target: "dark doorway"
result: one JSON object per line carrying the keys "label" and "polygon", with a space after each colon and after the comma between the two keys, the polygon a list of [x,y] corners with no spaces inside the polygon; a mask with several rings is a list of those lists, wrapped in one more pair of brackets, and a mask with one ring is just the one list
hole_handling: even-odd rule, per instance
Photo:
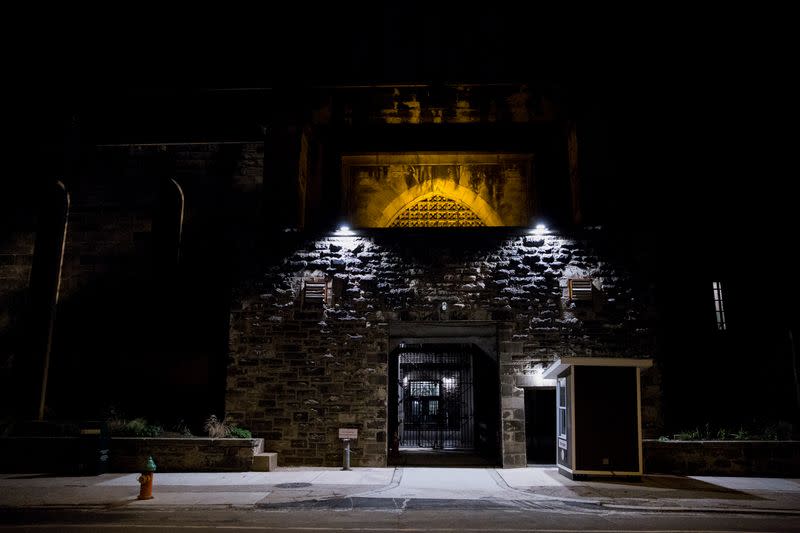
{"label": "dark doorway", "polygon": [[525,392],[526,444],[527,463],[532,464],[554,464],[556,459],[556,398],[555,389],[547,389],[527,388]]}
{"label": "dark doorway", "polygon": [[472,344],[447,343],[433,344],[400,344],[390,359],[391,392],[389,421],[394,437],[395,452],[405,456],[406,464],[412,454],[417,458],[421,452],[433,452],[424,459],[430,464],[450,464],[454,458],[443,455],[461,455],[459,462],[472,462],[483,465],[495,464],[499,455],[499,380],[496,362]]}

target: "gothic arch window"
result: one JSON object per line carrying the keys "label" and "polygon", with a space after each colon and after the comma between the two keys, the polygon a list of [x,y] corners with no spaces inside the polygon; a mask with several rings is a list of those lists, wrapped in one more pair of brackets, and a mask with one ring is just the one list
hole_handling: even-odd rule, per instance
{"label": "gothic arch window", "polygon": [[493,152],[380,152],[342,155],[342,206],[346,220],[354,228],[421,227],[527,227],[533,212],[532,185],[532,154]]}

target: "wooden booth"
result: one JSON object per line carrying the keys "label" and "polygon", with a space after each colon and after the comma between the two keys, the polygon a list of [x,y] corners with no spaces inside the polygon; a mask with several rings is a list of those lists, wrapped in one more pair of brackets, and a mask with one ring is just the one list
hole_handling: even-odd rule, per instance
{"label": "wooden booth", "polygon": [[543,377],[556,380],[557,386],[556,413],[557,423],[557,453],[556,462],[560,473],[572,479],[588,476],[613,476],[640,477],[643,472],[640,374],[642,369],[652,367],[652,359],[576,357],[562,357],[545,370]]}

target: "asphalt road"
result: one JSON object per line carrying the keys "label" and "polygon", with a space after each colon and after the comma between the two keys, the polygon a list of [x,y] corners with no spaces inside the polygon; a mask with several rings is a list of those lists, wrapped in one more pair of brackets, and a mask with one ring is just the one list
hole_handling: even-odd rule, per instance
{"label": "asphalt road", "polygon": [[280,509],[163,509],[133,510],[93,509],[45,510],[41,509],[0,511],[0,531],[128,532],[166,532],[170,531],[213,532],[287,531],[308,532],[381,532],[385,531],[430,532],[555,532],[578,531],[589,533],[666,532],[700,531],[711,532],[800,532],[800,516],[761,514],[646,512],[620,511],[584,508],[528,508],[521,505],[513,508],[486,507],[479,509],[445,507],[409,509]]}

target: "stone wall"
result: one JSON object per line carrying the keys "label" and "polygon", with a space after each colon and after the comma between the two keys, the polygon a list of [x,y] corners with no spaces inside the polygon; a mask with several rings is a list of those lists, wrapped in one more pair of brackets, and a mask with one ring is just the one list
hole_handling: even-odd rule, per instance
{"label": "stone wall", "polygon": [[[263,450],[263,441],[258,439],[162,438],[135,438],[115,437],[106,442],[109,448],[107,470],[111,472],[141,472],[149,456],[154,458],[158,472],[199,472],[250,471],[255,454]],[[99,445],[93,440],[70,436],[50,437],[0,437],[0,472],[45,472],[74,474],[79,472],[80,461],[89,457],[97,462]],[[94,461],[88,468],[95,468],[98,463]]]}
{"label": "stone wall", "polygon": [[[495,321],[498,326],[498,351],[500,371],[503,466],[525,465],[524,390],[517,386],[520,376],[535,375],[558,356],[652,357],[653,351],[651,281],[631,275],[638,259],[626,253],[633,244],[596,229],[574,234],[527,235],[513,229],[484,230],[446,232],[377,232],[348,236],[319,236],[285,235],[274,243],[262,276],[245,279],[235,291],[231,322],[226,411],[264,440],[267,451],[278,451],[281,464],[337,465],[342,459],[337,427],[359,427],[359,438],[352,451],[353,465],[386,465],[387,442],[388,330],[392,322],[422,323],[434,321]],[[325,304],[315,308],[302,303],[303,279],[324,276],[330,291]],[[571,277],[592,277],[595,289],[592,302],[573,302],[568,298],[567,281]],[[656,403],[645,415],[658,419]],[[658,422],[645,419],[646,428]],[[440,302],[449,304],[442,312]]]}
{"label": "stone wall", "polygon": [[[61,287],[52,351],[47,416],[101,416],[112,406],[129,417],[157,417],[166,424],[179,418],[196,426],[211,413],[221,410],[227,321],[228,273],[236,262],[238,226],[255,226],[261,215],[264,158],[263,143],[99,146],[86,157],[80,178],[67,182],[71,205],[65,245]],[[166,236],[172,228],[158,222],[178,220],[178,207],[163,188],[171,177],[178,185],[184,201],[181,240]],[[145,377],[153,393],[142,399],[140,390]],[[202,294],[195,289],[203,282]]]}
{"label": "stone wall", "polygon": [[239,439],[229,438],[221,439],[199,438],[125,438],[115,437],[110,440],[109,461],[109,470],[113,472],[140,472],[148,457],[152,456],[159,472],[218,472],[231,471],[235,472],[251,470],[254,455],[263,450],[263,439]]}
{"label": "stone wall", "polygon": [[14,207],[1,202],[0,225],[2,229],[0,237],[0,413],[5,414],[14,403],[15,377],[12,371],[26,353],[29,345],[25,341],[26,320],[29,309],[30,292],[29,287],[36,232],[36,205],[34,200],[26,198],[24,202],[17,198],[18,202]]}
{"label": "stone wall", "polygon": [[741,476],[746,475],[792,477],[800,476],[800,441],[671,441],[645,440],[643,450],[646,473],[660,473],[682,475],[720,475]]}

